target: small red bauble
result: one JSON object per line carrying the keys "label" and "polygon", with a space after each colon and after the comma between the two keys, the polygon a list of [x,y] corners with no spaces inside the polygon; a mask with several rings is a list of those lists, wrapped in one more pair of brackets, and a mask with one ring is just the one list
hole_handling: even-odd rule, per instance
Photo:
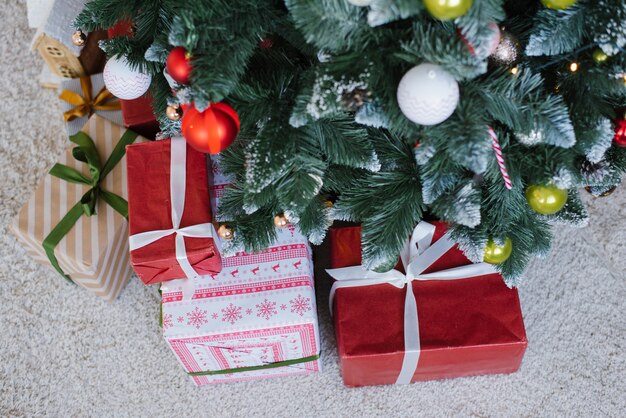
{"label": "small red bauble", "polygon": [[188,84],[190,80],[190,75],[192,68],[190,62],[190,57],[184,47],[176,47],[170,51],[166,63],[167,73],[177,82],[181,84]]}
{"label": "small red bauble", "polygon": [[224,150],[230,146],[235,139],[240,129],[240,123],[239,118],[235,110],[225,103],[213,103],[203,112],[199,112],[193,104],[187,106],[183,106],[184,113],[182,119],[182,132],[185,139],[192,147],[201,152],[212,154],[216,154]]}
{"label": "small red bauble", "polygon": [[615,131],[615,135],[613,140],[616,145],[622,147],[626,147],[626,119],[622,119],[617,121]]}
{"label": "small red bauble", "polygon": [[259,42],[259,45],[261,49],[267,49],[272,48],[273,44],[273,42],[272,38],[268,37],[264,38]]}

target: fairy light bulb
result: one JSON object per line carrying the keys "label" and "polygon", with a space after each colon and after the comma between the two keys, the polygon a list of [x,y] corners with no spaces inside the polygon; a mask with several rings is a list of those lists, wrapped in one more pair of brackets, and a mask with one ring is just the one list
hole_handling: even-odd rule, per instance
{"label": "fairy light bulb", "polygon": [[516,75],[519,73],[519,69],[518,67],[514,67],[510,69],[511,74]]}
{"label": "fairy light bulb", "polygon": [[570,72],[574,72],[578,71],[579,66],[578,63],[574,62],[572,62],[569,67],[570,71]]}

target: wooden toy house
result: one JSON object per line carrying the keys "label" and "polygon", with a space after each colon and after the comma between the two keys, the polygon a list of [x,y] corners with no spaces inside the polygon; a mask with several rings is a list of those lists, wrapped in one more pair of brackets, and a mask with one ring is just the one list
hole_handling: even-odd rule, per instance
{"label": "wooden toy house", "polygon": [[106,31],[98,31],[89,33],[85,45],[81,47],[75,46],[72,42],[72,35],[75,30],[72,25],[74,19],[84,6],[85,0],[55,0],[43,25],[38,29],[32,44],[32,49],[37,51],[42,57],[52,73],[64,78],[73,78],[101,72],[106,60],[105,55],[98,45],[99,41],[107,37]]}

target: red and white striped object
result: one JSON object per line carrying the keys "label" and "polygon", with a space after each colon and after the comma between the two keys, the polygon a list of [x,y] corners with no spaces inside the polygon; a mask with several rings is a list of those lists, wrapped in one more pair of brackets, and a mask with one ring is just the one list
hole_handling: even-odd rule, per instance
{"label": "red and white striped object", "polygon": [[499,142],[495,132],[492,127],[488,127],[488,132],[491,139],[493,149],[496,156],[496,159],[499,166],[502,177],[504,181],[505,186],[509,191],[513,188],[505,163]]}

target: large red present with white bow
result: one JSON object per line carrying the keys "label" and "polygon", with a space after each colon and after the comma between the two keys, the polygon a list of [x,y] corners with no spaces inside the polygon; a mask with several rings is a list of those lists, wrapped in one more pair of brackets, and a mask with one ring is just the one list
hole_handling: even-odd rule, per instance
{"label": "large red present with white bow", "polygon": [[441,222],[427,223],[422,221],[416,228],[402,256],[406,272],[395,270],[385,273],[374,273],[361,267],[360,226],[333,228],[329,231],[331,250],[331,269],[328,273],[336,280],[331,291],[331,304],[344,383],[348,386],[392,384],[404,384],[416,381],[484,374],[509,373],[519,369],[527,344],[525,330],[517,291],[507,287],[492,266],[485,263],[471,264],[447,233],[447,225]]}
{"label": "large red present with white bow", "polygon": [[173,279],[190,278],[217,273],[221,270],[221,259],[218,245],[219,241],[211,220],[206,156],[190,147],[183,138],[176,138],[127,146],[128,194],[131,262],[136,273],[146,285]]}

